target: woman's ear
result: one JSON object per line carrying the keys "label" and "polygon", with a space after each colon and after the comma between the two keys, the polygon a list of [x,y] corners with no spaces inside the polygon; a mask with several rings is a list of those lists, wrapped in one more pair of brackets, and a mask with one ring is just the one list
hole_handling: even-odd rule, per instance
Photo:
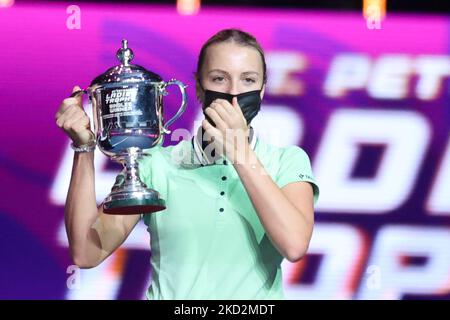
{"label": "woman's ear", "polygon": [[264,83],[260,93],[260,97],[262,101],[263,99],[263,97],[265,92],[266,84]]}
{"label": "woman's ear", "polygon": [[196,92],[197,100],[202,103],[203,103],[204,99],[204,92],[200,84],[200,80],[197,75],[195,75],[196,85]]}

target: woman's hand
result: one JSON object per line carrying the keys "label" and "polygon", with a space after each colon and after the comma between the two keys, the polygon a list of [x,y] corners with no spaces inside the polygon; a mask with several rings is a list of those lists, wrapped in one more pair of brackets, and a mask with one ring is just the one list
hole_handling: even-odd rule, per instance
{"label": "woman's hand", "polygon": [[[57,112],[55,115],[56,125],[66,133],[76,146],[85,145],[95,139],[95,135],[91,130],[89,117],[83,109],[81,95],[78,96],[64,99]],[[82,89],[76,85],[73,89],[73,93]]]}
{"label": "woman's hand", "polygon": [[205,118],[202,122],[202,126],[206,133],[206,137],[208,140],[212,138],[216,148],[216,152],[226,155],[228,159],[234,163],[242,163],[245,161],[247,152],[249,149],[248,136],[249,132],[247,123],[239,105],[235,96],[231,103],[223,99],[217,99],[212,102],[210,106],[205,109],[205,113],[213,120],[217,127],[212,126]]}

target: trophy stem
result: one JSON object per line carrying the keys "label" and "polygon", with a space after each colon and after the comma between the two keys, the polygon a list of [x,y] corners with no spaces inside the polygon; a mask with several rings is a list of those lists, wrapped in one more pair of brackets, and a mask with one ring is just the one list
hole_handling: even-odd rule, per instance
{"label": "trophy stem", "polygon": [[[136,185],[140,184],[142,186],[146,188],[147,186],[140,180],[139,175],[139,161],[145,154],[142,152],[132,150],[122,156],[118,156],[117,159],[118,162],[121,162],[124,167],[126,175],[125,180],[125,185]],[[131,149],[136,149],[134,148],[128,148]]]}
{"label": "trophy stem", "polygon": [[113,160],[121,163],[124,168],[123,172],[124,180],[113,187],[110,194],[105,200],[103,204],[104,212],[108,214],[117,214],[124,215],[150,213],[159,211],[165,209],[165,201],[161,199],[159,193],[155,190],[149,188],[141,180],[139,174],[139,161],[143,156],[147,154],[140,149],[134,147],[127,149],[125,153],[121,153],[112,157]]}

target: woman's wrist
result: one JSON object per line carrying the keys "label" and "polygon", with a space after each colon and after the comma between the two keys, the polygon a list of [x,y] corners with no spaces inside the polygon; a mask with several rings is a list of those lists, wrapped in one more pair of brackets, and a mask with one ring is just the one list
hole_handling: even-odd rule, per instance
{"label": "woman's wrist", "polygon": [[70,147],[77,153],[83,153],[92,152],[94,151],[96,147],[96,143],[95,140],[92,140],[86,144],[78,145],[73,142],[71,142]]}

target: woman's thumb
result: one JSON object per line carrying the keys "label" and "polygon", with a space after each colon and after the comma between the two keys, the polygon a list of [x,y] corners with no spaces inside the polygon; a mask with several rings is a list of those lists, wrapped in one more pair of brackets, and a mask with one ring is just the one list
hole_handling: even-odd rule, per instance
{"label": "woman's thumb", "polygon": [[[82,98],[83,94],[78,94],[81,93],[83,93],[82,88],[77,85],[73,88],[72,92],[71,97],[75,97],[79,103],[79,104],[83,109],[82,102]],[[79,93],[75,93],[78,91]]]}
{"label": "woman's thumb", "polygon": [[77,85],[75,86],[74,87],[72,91],[73,94],[75,92],[81,90],[81,88]]}

